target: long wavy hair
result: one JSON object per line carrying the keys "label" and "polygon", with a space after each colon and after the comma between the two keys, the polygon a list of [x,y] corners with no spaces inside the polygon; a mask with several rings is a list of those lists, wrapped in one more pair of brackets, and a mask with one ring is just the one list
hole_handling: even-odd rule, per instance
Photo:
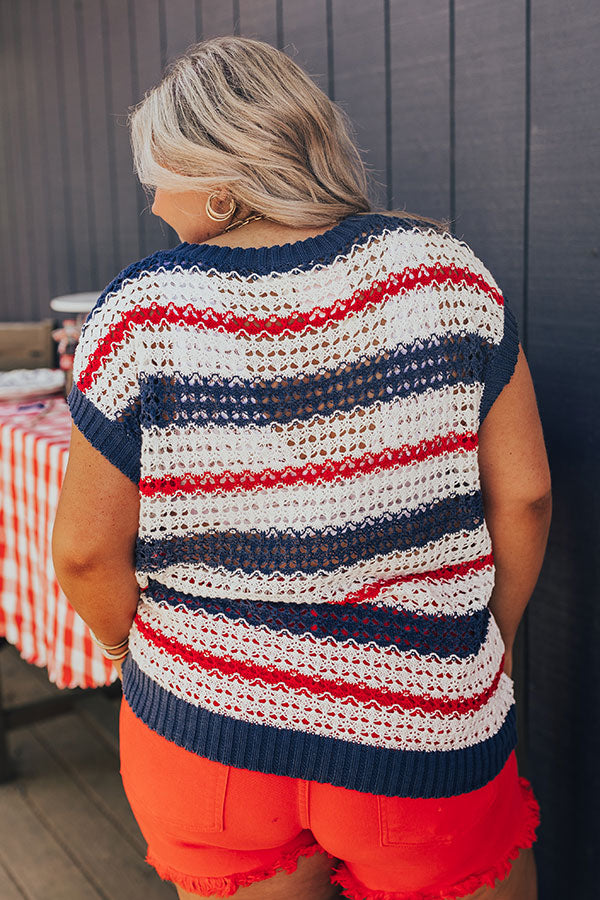
{"label": "long wavy hair", "polygon": [[237,202],[277,222],[292,227],[323,227],[353,214],[378,212],[383,214],[407,216],[447,232],[449,224],[400,210],[373,210],[368,198],[367,169],[351,136],[353,132],[351,120],[288,55],[261,41],[244,37],[223,36],[193,44],[169,65],[159,83],[148,91],[137,105],[130,108],[128,119],[135,170],[142,185],[148,189],[159,187],[166,190],[207,192],[227,186]]}

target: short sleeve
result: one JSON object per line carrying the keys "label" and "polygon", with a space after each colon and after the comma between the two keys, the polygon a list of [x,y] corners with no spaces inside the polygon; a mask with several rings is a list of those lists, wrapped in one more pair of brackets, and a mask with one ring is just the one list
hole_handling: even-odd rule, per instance
{"label": "short sleeve", "polygon": [[494,402],[513,375],[518,357],[519,343],[518,324],[513,312],[506,298],[499,294],[502,301],[502,327],[499,341],[494,345],[486,361],[483,372],[483,390],[480,403],[479,420],[480,426]]}
{"label": "short sleeve", "polygon": [[91,444],[107,459],[136,484],[139,482],[141,446],[139,379],[137,378],[134,285],[124,277],[125,271],[106,288],[83,324],[80,339],[75,351],[73,365],[73,385],[67,399],[73,422]]}

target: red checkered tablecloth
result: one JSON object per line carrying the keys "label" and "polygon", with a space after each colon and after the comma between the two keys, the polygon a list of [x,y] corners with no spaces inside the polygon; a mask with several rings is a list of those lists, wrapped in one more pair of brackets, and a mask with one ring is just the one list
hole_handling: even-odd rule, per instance
{"label": "red checkered tablecloth", "polygon": [[0,634],[17,647],[25,660],[48,668],[49,679],[61,687],[92,687],[107,684],[115,680],[116,672],[91,639],[89,629],[69,604],[56,579],[52,563],[51,546],[52,528],[67,462],[71,423],[68,406],[61,395],[43,400],[20,404],[0,402],[0,624]]}

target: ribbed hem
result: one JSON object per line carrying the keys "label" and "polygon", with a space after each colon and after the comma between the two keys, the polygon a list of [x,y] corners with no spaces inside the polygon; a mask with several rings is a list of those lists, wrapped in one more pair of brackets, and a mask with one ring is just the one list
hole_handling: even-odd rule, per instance
{"label": "ribbed hem", "polygon": [[491,738],[460,750],[422,752],[374,747],[295,730],[245,722],[206,710],[187,703],[164,689],[140,670],[130,653],[123,666],[123,690],[125,699],[132,710],[150,729],[182,747],[203,757],[239,768],[315,781],[369,793],[416,798],[454,796],[483,787],[500,772],[517,742],[515,703],[511,706],[499,731]]}
{"label": "ribbed hem", "polygon": [[90,402],[74,383],[67,399],[73,422],[91,444],[105,457],[138,486],[140,476],[141,438],[136,437],[124,424],[110,420]]}
{"label": "ribbed hem", "polygon": [[220,897],[227,897],[233,895],[239,888],[248,886],[253,883],[263,881],[272,877],[281,871],[291,873],[297,870],[298,861],[301,856],[309,857],[318,852],[324,853],[331,858],[331,854],[327,853],[317,843],[306,846],[300,845],[288,853],[283,853],[281,858],[268,867],[254,869],[249,872],[236,873],[228,876],[213,877],[207,876],[191,876],[163,864],[149,851],[145,860],[154,867],[161,879],[173,882],[187,891],[192,893],[197,892],[203,895],[212,895]]}
{"label": "ribbed hem", "polygon": [[484,378],[485,384],[480,404],[479,421],[480,425],[504,387],[508,384],[514,372],[518,356],[518,325],[514,315],[505,299],[504,302],[504,327],[502,339],[494,351],[485,371]]}
{"label": "ribbed hem", "polygon": [[451,885],[441,885],[437,887],[413,891],[394,891],[374,890],[367,887],[352,875],[343,862],[338,865],[331,878],[332,883],[341,885],[343,896],[354,900],[439,900],[443,897],[459,898],[468,896],[486,884],[494,888],[497,879],[504,880],[512,868],[512,861],[518,857],[520,850],[531,847],[536,840],[535,832],[540,822],[540,809],[530,783],[523,777],[518,778],[525,806],[525,813],[513,845],[509,852],[494,865]]}

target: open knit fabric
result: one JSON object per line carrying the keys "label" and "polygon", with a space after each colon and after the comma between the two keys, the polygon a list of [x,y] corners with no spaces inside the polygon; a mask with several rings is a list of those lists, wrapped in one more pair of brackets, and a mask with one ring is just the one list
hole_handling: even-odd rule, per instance
{"label": "open knit fabric", "polygon": [[222,763],[393,796],[442,797],[478,789],[497,775],[516,743],[513,682],[503,671],[504,644],[488,605],[494,582],[493,549],[483,513],[477,456],[479,426],[514,370],[518,349],[516,321],[490,272],[464,242],[413,219],[370,214],[351,216],[317,237],[282,246],[244,249],[184,243],[133,264],[108,285],[85,322],[74,359],[74,385],[68,399],[75,425],[106,458],[139,486],[140,514],[135,570],[141,592],[123,673],[123,693],[135,713],[152,729],[181,746]]}

